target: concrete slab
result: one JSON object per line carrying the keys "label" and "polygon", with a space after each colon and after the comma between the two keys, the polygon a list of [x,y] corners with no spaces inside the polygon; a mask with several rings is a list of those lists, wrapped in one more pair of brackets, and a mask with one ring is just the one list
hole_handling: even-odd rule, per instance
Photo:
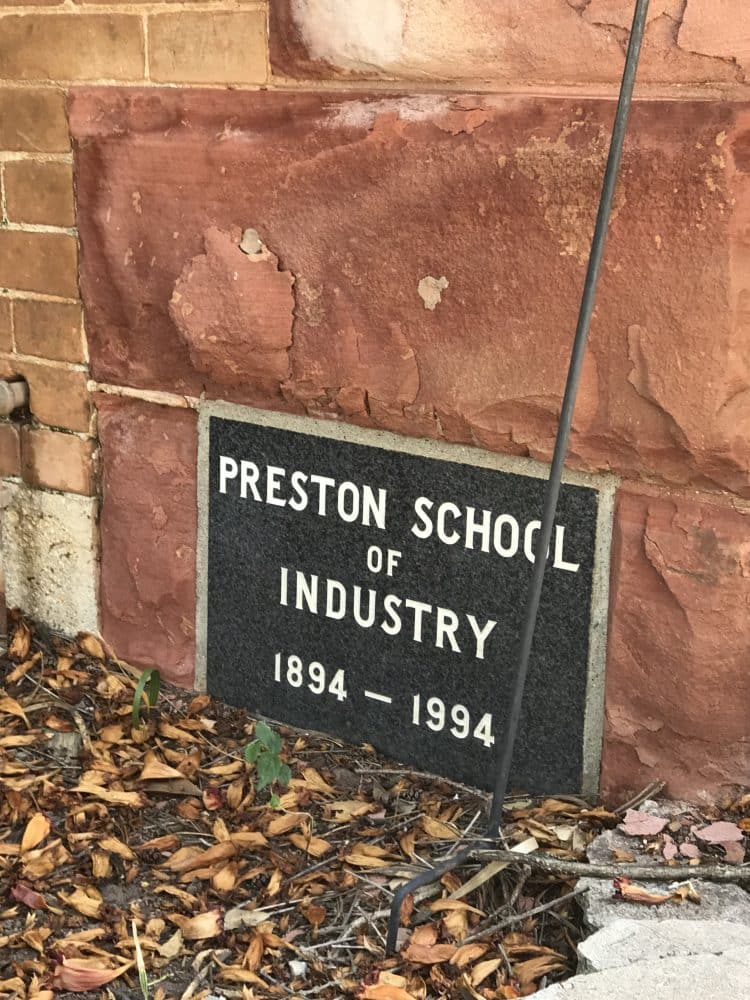
{"label": "concrete slab", "polygon": [[735,948],[744,948],[750,956],[750,925],[724,921],[668,919],[654,923],[630,919],[620,919],[609,924],[581,943],[578,948],[579,960],[578,973],[593,973],[613,968],[627,967],[635,963],[660,959],[714,954],[718,955]]}
{"label": "concrete slab", "polygon": [[[671,918],[687,921],[717,920],[750,925],[750,895],[738,886],[730,884],[718,884],[696,881],[692,883],[701,897],[700,904],[671,902],[653,906],[630,902],[614,898],[611,880],[584,878],[577,885],[589,889],[581,898],[585,922],[595,932],[617,920],[628,919],[643,922],[653,923]],[[670,883],[638,882],[652,892],[665,892]]]}
{"label": "concrete slab", "polygon": [[681,956],[652,961],[635,962],[629,966],[613,968],[587,975],[579,975],[562,983],[554,984],[534,995],[537,1000],[633,1000],[646,997],[650,1000],[686,1000],[693,997],[702,1000],[745,1000],[750,994],[750,967],[747,946],[730,949],[721,955]]}

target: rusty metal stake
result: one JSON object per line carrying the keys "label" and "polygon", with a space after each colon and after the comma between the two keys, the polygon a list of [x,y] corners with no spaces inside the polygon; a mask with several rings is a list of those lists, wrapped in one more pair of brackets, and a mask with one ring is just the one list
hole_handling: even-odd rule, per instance
{"label": "rusty metal stake", "polygon": [[[509,713],[499,750],[496,776],[488,825],[488,837],[494,839],[498,836],[516,739],[548,552],[551,539],[575,404],[594,305],[596,291],[605,245],[649,4],[649,0],[636,0],[628,48],[585,280],[549,477],[546,484],[542,520],[537,539],[534,565],[526,602]],[[470,847],[462,850],[422,873],[398,889],[391,905],[386,947],[387,955],[395,953],[402,903],[415,889],[432,882],[469,859],[478,848]]]}

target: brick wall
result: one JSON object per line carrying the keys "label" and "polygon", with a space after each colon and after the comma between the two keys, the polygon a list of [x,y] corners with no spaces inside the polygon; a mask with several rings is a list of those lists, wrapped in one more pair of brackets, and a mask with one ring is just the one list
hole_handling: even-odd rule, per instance
{"label": "brick wall", "polygon": [[[610,119],[632,10],[631,0],[560,0],[526,5],[512,0],[237,0],[104,3],[0,0],[0,370],[30,383],[30,412],[20,421],[0,421],[0,473],[12,487],[12,525],[25,518],[43,542],[8,557],[10,596],[60,628],[100,627],[125,659],[162,665],[173,678],[190,682],[194,660],[195,415],[200,393],[548,459],[561,383]],[[575,428],[571,461],[588,471],[610,471],[621,477],[614,539],[604,778],[611,790],[665,775],[675,793],[696,794],[736,781],[748,771],[747,659],[750,649],[747,543],[750,493],[750,241],[750,36],[745,0],[667,0],[651,6],[623,186],[639,213],[623,213],[630,235],[614,233]],[[267,266],[268,327],[260,333],[279,346],[273,372],[242,360],[254,351],[219,265],[231,248],[238,202],[274,240]],[[237,332],[224,357],[201,359],[168,304],[184,265],[200,258],[217,302],[225,329]],[[426,315],[416,292],[417,277],[454,267],[443,305]],[[333,186],[359,219],[341,255],[337,207],[314,214]],[[487,355],[487,333],[520,302],[531,303],[502,333],[513,345]],[[449,142],[446,161],[438,144],[409,174],[409,141],[420,151],[436,136]],[[224,193],[197,209],[220,161],[227,172]],[[520,215],[504,221],[484,246],[488,222],[508,205]],[[376,270],[391,252],[399,255],[395,279]],[[253,163],[258,189],[242,188],[244,161]],[[481,129],[510,146],[490,156]],[[721,693],[698,704],[694,692],[711,682]],[[438,184],[428,210],[418,197],[424,183]],[[540,273],[556,274],[537,303]],[[206,157],[204,149],[220,139],[228,152]],[[94,563],[102,536],[102,594]],[[290,270],[294,275],[294,339],[289,302]],[[408,293],[397,282],[418,267]],[[439,257],[457,231],[458,246]]]}
{"label": "brick wall", "polygon": [[0,194],[0,361],[5,372],[24,376],[29,382],[31,420],[23,432],[5,423],[0,429],[0,472],[35,487],[93,495],[97,490],[95,420],[88,389],[87,351],[77,279],[78,258],[71,151],[66,114],[67,91],[74,83],[155,83],[261,85],[267,81],[266,3],[96,3],[47,0],[25,3],[0,1]]}

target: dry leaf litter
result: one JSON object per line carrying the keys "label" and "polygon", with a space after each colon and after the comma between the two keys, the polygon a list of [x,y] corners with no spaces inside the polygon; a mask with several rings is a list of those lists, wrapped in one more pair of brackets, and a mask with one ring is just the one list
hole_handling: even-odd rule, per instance
{"label": "dry leaf litter", "polygon": [[[487,797],[469,789],[384,762],[370,746],[352,747],[327,737],[279,727],[293,779],[272,809],[267,790],[258,794],[242,749],[253,736],[255,721],[246,713],[168,685],[136,730],[131,718],[137,672],[116,659],[93,634],[63,639],[14,614],[9,654],[0,670],[0,996],[44,1000],[56,997],[144,997],[138,970],[147,977],[146,995],[154,1000],[279,997],[378,1000],[424,1000],[437,997],[484,1000],[527,996],[575,971],[575,948],[582,934],[575,875],[541,869],[530,861],[541,856],[555,863],[586,861],[586,846],[603,830],[615,826],[663,864],[744,861],[744,835],[750,832],[750,794],[702,815],[691,813],[670,822],[632,808],[623,815],[568,797],[508,802],[503,847],[518,858],[470,862],[405,901],[397,957],[385,958],[385,929],[393,893],[404,881],[473,838],[481,848]],[[688,884],[666,890],[663,897],[700,904]],[[618,877],[612,891],[623,898],[637,898],[639,886]]]}

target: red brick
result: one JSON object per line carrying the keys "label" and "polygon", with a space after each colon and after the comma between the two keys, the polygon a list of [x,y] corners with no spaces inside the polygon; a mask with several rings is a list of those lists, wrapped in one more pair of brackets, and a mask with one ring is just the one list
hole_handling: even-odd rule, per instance
{"label": "red brick", "polygon": [[94,491],[94,443],[89,439],[83,439],[73,435],[47,429],[24,427],[21,436],[22,473],[24,479],[29,485],[85,495],[91,495]]}
{"label": "red brick", "polygon": [[14,319],[16,347],[18,353],[37,356],[46,359],[70,362],[83,362],[84,352],[81,304],[18,299],[14,303]]}
{"label": "red brick", "polygon": [[23,88],[0,88],[0,149],[12,151],[55,152],[66,152],[70,146],[65,108],[65,96],[62,91],[54,88],[39,89]]}
{"label": "red brick", "polygon": [[0,287],[48,294],[68,298],[76,298],[78,294],[77,269],[77,241],[71,234],[28,232],[17,230],[0,229]]}
{"label": "red brick", "polygon": [[19,476],[21,466],[19,433],[17,425],[8,421],[1,421],[0,426],[0,476],[4,477],[11,476]]}
{"label": "red brick", "polygon": [[12,301],[7,298],[0,298],[0,352],[10,353],[13,349]]}
{"label": "red brick", "polygon": [[88,432],[90,426],[91,404],[86,373],[22,359],[11,359],[12,366],[16,374],[24,377],[29,385],[29,407],[34,417],[42,424],[80,432]]}
{"label": "red brick", "polygon": [[101,598],[102,634],[121,658],[138,665],[157,665],[168,679],[188,686],[193,682],[195,654],[195,562],[197,538],[196,471],[197,454],[197,421],[195,412],[98,394],[96,400],[102,456],[103,502],[100,521],[102,553]]}
{"label": "red brick", "polygon": [[750,513],[676,496],[648,495],[623,488],[618,497],[612,555],[610,617],[606,682],[606,720],[602,778],[603,791],[613,800],[654,780],[666,780],[667,794],[677,798],[714,800],[733,785],[745,785],[750,771],[750,699],[748,585],[750,578]]}
{"label": "red brick", "polygon": [[4,168],[4,179],[7,215],[10,222],[52,225],[71,228],[75,222],[73,191],[72,168],[70,164],[58,162],[43,162],[31,160],[8,161]]}

